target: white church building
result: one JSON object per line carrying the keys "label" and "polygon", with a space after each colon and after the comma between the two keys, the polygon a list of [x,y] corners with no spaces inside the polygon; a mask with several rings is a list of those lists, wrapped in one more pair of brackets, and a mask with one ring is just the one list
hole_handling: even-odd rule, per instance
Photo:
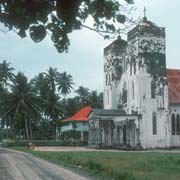
{"label": "white church building", "polygon": [[127,33],[127,41],[120,38],[120,37],[107,47],[104,50],[104,109],[94,109],[90,115],[89,128],[89,146],[100,147],[125,147],[149,149],[156,148],[167,148],[180,146],[180,70],[168,69],[166,67],[166,53],[165,32],[165,28],[159,27],[145,17],[138,23],[139,24]]}

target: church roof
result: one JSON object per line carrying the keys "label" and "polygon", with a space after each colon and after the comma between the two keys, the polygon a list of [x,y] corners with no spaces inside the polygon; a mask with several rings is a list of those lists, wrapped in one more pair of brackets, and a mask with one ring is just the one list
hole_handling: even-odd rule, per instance
{"label": "church roof", "polygon": [[104,54],[105,54],[110,50],[117,49],[119,52],[119,49],[123,49],[127,46],[127,42],[125,40],[121,39],[120,35],[117,39],[118,40],[113,41],[111,44],[104,48]]}
{"label": "church roof", "polygon": [[180,69],[167,69],[168,86],[169,96],[169,103],[172,104],[180,104]]}
{"label": "church roof", "polygon": [[141,35],[141,36],[146,34],[155,36],[160,37],[165,37],[165,28],[161,27],[159,27],[154,23],[148,20],[147,17],[144,17],[144,18],[140,20],[134,28],[128,32],[128,41],[135,38],[137,36]]}
{"label": "church roof", "polygon": [[63,123],[71,121],[81,121],[85,122],[89,120],[89,115],[92,111],[92,108],[89,106],[83,108],[79,111],[73,116],[69,118],[65,119],[62,121]]}
{"label": "church roof", "polygon": [[116,116],[125,115],[126,114],[124,110],[120,109],[116,110],[110,109],[93,109],[93,111],[96,115],[103,116]]}

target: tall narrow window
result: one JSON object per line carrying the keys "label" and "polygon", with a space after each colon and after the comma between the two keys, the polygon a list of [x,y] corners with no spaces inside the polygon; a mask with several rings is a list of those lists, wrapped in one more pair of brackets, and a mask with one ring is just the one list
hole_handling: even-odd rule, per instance
{"label": "tall narrow window", "polygon": [[130,75],[132,75],[132,61],[130,64]]}
{"label": "tall narrow window", "polygon": [[132,80],[132,93],[133,101],[135,96],[134,87],[134,82]]}
{"label": "tall narrow window", "polygon": [[109,89],[107,92],[107,102],[109,106]]}
{"label": "tall narrow window", "polygon": [[108,77],[106,73],[105,78],[106,86],[108,83]]}
{"label": "tall narrow window", "polygon": [[155,93],[156,87],[155,82],[156,81],[152,80],[151,85],[151,98],[154,99],[155,97]]}
{"label": "tall narrow window", "polygon": [[175,120],[175,116],[176,115],[172,114],[171,119],[171,123],[172,135],[175,135],[176,125]]}
{"label": "tall narrow window", "polygon": [[134,61],[134,74],[136,74],[136,61]]}
{"label": "tall narrow window", "polygon": [[123,89],[122,98],[122,102],[123,104],[127,103],[127,86],[126,82],[124,82]]}
{"label": "tall narrow window", "polygon": [[153,116],[152,119],[153,131],[153,135],[157,135],[157,119],[155,111],[152,116]]}
{"label": "tall narrow window", "polygon": [[177,127],[176,125],[176,129],[178,136],[180,133],[180,115],[178,114],[177,113],[176,119]]}

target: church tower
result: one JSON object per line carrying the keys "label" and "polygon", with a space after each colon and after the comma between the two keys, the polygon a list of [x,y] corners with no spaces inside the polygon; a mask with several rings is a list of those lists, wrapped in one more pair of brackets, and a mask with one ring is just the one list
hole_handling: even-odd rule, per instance
{"label": "church tower", "polygon": [[153,147],[168,147],[169,145],[168,128],[168,90],[166,74],[166,63],[165,40],[165,28],[159,27],[150,21],[148,21],[146,15],[135,28],[128,32],[128,39],[127,37],[128,45],[127,51],[128,57],[128,97],[127,114],[142,114],[141,132],[141,141],[144,148]]}
{"label": "church tower", "polygon": [[[142,83],[143,87],[143,91],[145,90],[144,88],[149,89],[149,92],[143,92],[145,93],[142,97],[144,101],[147,98],[151,99],[155,99],[163,94],[162,89],[167,85],[166,74],[166,65],[165,42],[165,29],[157,26],[153,23],[149,21],[144,17],[142,21],[133,29],[128,33],[128,48],[127,52],[129,57],[129,78],[133,80],[137,77],[142,80],[146,80],[146,82]],[[159,108],[165,108],[168,104],[164,97],[162,102],[158,99],[158,104]],[[135,105],[139,108],[141,108],[141,104],[139,104]],[[142,111],[140,109],[136,109],[139,111]],[[141,103],[141,101],[137,102]]]}
{"label": "church tower", "polygon": [[120,36],[119,36],[117,40],[104,49],[104,109],[117,109],[118,107],[118,85],[121,80],[122,76],[126,69],[126,63],[125,59],[127,48],[127,43],[124,39],[123,41]]}

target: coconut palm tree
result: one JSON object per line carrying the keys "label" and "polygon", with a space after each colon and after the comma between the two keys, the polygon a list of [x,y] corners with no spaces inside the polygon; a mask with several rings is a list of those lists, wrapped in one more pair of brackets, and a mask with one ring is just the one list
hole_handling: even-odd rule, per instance
{"label": "coconut palm tree", "polygon": [[58,73],[57,68],[55,68],[49,67],[49,68],[46,73],[44,73],[47,80],[47,83],[49,84],[47,84],[52,92],[55,93],[56,91],[56,84]]}
{"label": "coconut palm tree", "polygon": [[43,99],[46,97],[47,91],[50,91],[50,89],[48,85],[49,80],[48,79],[44,73],[40,73],[36,76],[34,76],[36,77],[32,79],[31,82],[35,92]]}
{"label": "coconut palm tree", "polygon": [[64,96],[66,100],[66,95],[70,93],[73,88],[72,86],[74,83],[73,84],[73,79],[71,75],[66,73],[67,72],[62,72],[64,73],[60,73],[57,79],[58,91],[60,91],[61,94],[64,95]]}
{"label": "coconut palm tree", "polygon": [[7,106],[7,111],[5,115],[6,116],[10,116],[14,118],[15,118],[16,114],[20,114],[22,118],[21,120],[23,121],[27,139],[32,138],[32,134],[31,121],[37,117],[40,116],[38,102],[39,104],[39,99],[34,92],[32,87],[31,83],[29,83],[27,78],[22,72],[18,72],[18,73],[13,81],[13,83],[10,87],[11,91],[7,93],[6,94],[5,100],[4,102]]}
{"label": "coconut palm tree", "polygon": [[[0,95],[2,95],[1,100],[2,101],[4,94],[7,90],[7,88],[11,80],[12,81],[14,79],[14,75],[12,71],[15,69],[11,67],[10,68],[10,63],[7,63],[5,59],[1,64],[0,62]],[[0,116],[3,117],[2,120],[2,126],[5,127],[6,127],[6,137],[10,136],[9,135],[8,127],[9,125],[9,121],[10,121],[8,117],[6,117]],[[1,102],[1,116],[6,109],[6,105],[3,105],[3,107]]]}
{"label": "coconut palm tree", "polygon": [[49,117],[51,120],[53,128],[53,139],[56,140],[56,132],[57,122],[59,118],[59,117],[62,113],[64,110],[62,106],[62,105],[59,100],[61,98],[56,94],[52,93],[52,91],[47,91],[46,97],[45,97],[42,105],[42,109],[45,115]]}
{"label": "coconut palm tree", "polygon": [[8,81],[12,81],[14,79],[14,75],[12,71],[15,69],[11,67],[10,68],[10,63],[7,63],[5,59],[1,64],[0,62],[0,83],[3,88],[6,88]]}

